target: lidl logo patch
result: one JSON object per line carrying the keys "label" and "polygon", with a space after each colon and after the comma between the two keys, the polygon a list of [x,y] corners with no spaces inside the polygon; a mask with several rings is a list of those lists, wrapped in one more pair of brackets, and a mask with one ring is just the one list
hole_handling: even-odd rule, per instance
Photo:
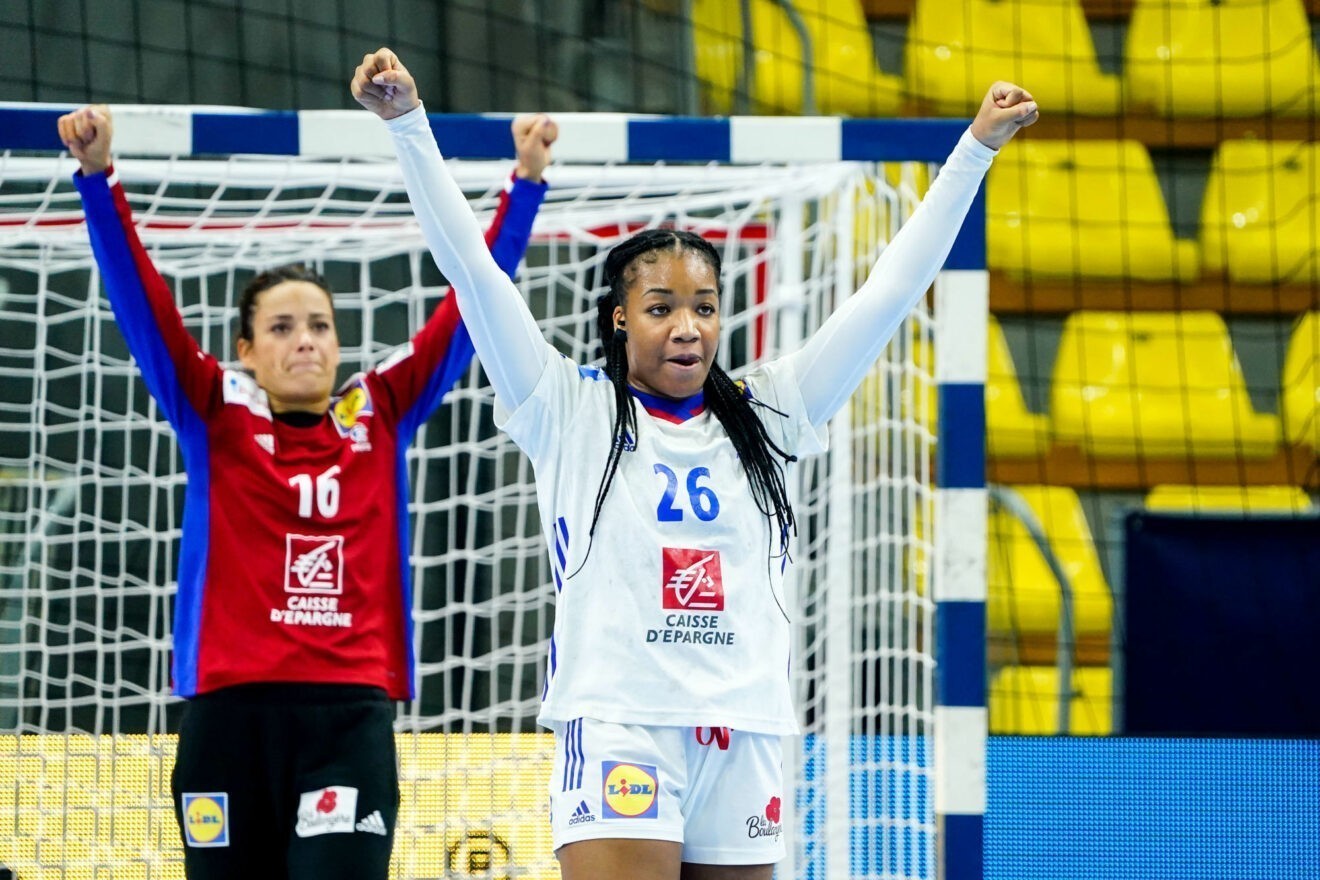
{"label": "lidl logo patch", "polygon": [[186,846],[191,847],[229,847],[228,800],[227,793],[211,793],[181,793],[181,802]]}
{"label": "lidl logo patch", "polygon": [[603,794],[602,801],[602,813],[605,818],[658,818],[658,778],[656,766],[650,765],[606,761],[602,763]]}

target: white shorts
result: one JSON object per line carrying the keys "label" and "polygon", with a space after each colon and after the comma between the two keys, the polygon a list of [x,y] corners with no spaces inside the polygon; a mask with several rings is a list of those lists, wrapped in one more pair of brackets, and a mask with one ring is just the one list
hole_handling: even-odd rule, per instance
{"label": "white shorts", "polygon": [[719,728],[661,727],[616,724],[580,718],[559,727],[555,734],[556,745],[550,788],[552,835],[554,848],[580,840],[622,838],[666,840],[683,843],[682,861],[699,864],[754,865],[777,863],[786,856],[780,816],[784,794],[781,737]]}

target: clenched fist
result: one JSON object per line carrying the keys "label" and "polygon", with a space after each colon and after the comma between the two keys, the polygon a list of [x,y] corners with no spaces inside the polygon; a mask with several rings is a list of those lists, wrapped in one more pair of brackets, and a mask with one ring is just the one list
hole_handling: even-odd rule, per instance
{"label": "clenched fist", "polygon": [[997,150],[1003,147],[1019,130],[1036,122],[1039,118],[1038,106],[1030,93],[1018,86],[1005,82],[995,82],[989,90],[971,126],[972,133],[982,144]]}

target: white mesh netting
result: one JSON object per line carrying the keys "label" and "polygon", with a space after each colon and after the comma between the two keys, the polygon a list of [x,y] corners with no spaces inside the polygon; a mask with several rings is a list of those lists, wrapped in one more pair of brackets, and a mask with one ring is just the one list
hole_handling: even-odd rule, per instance
{"label": "white mesh netting", "polygon": [[[27,877],[181,877],[181,850],[167,792],[178,703],[168,693],[170,616],[184,480],[175,439],[139,380],[100,289],[66,159],[1,156],[0,176],[0,720],[0,774],[0,861]],[[832,452],[799,467],[795,680],[807,737],[786,749],[798,792],[783,812],[792,855],[779,876],[824,877],[837,865],[864,878],[934,875],[932,617],[924,570],[932,552],[930,313],[919,309],[832,430]],[[531,465],[492,425],[490,392],[475,365],[419,434],[410,453],[418,699],[399,707],[404,799],[394,856],[397,877],[556,876],[543,807],[551,744],[534,726],[553,611],[551,575],[537,521]],[[708,236],[725,257],[723,364],[734,372],[796,345],[861,279],[912,204],[926,168],[827,164],[773,167],[558,166],[519,282],[552,343],[580,362],[593,360],[596,274],[610,245],[640,227],[667,222]],[[231,358],[235,296],[253,272],[295,259],[316,265],[333,287],[346,376],[379,361],[417,330],[445,290],[411,217],[399,175],[390,163],[239,158],[118,162],[146,247],[174,290],[186,324],[208,351]],[[487,221],[509,167],[506,163],[453,163],[476,211]]]}

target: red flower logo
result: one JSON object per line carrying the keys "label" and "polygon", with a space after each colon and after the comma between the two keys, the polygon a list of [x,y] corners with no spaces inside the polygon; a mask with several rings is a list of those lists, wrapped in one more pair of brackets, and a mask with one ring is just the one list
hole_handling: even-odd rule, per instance
{"label": "red flower logo", "polygon": [[321,813],[330,813],[335,809],[336,799],[336,793],[328,788],[323,793],[316,806],[316,810]]}
{"label": "red flower logo", "polygon": [[773,823],[780,823],[781,798],[772,795],[765,809],[765,815],[768,820]]}

